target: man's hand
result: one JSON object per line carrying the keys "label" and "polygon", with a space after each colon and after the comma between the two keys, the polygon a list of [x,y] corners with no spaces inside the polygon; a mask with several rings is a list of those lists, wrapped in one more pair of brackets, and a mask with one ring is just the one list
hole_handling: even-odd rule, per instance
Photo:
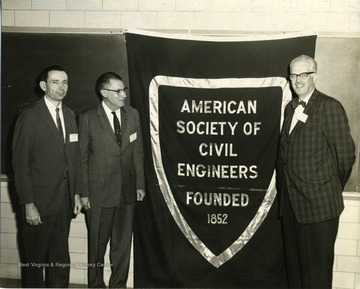
{"label": "man's hand", "polygon": [[42,224],[41,218],[37,208],[34,204],[35,203],[28,203],[30,204],[25,204],[25,214],[26,222],[30,225],[37,225]]}
{"label": "man's hand", "polygon": [[76,215],[80,213],[82,208],[82,204],[80,198],[81,197],[77,194],[75,194],[75,202],[74,209],[73,213]]}
{"label": "man's hand", "polygon": [[145,190],[139,189],[137,191],[137,201],[142,201],[144,199],[145,195],[146,195]]}
{"label": "man's hand", "polygon": [[81,198],[81,204],[84,209],[87,210],[91,208],[90,203],[89,197],[85,197]]}

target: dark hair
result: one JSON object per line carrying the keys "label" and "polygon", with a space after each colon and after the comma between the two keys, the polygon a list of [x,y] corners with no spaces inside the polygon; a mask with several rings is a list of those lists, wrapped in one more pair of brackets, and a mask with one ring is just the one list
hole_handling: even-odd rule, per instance
{"label": "dark hair", "polygon": [[100,96],[98,97],[102,97],[100,92],[105,86],[105,85],[109,83],[111,79],[123,81],[122,77],[117,74],[113,72],[107,72],[103,74],[97,79],[97,80],[95,89],[97,94]]}
{"label": "dark hair", "polygon": [[40,77],[40,81],[44,81],[46,82],[48,78],[49,72],[52,71],[62,71],[66,73],[65,69],[62,66],[58,65],[52,65],[47,67],[41,72]]}

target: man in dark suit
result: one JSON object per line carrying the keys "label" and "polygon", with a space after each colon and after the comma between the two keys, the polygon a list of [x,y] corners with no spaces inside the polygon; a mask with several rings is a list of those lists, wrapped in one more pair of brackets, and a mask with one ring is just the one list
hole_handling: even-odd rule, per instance
{"label": "man in dark suit", "polygon": [[65,287],[69,286],[70,259],[68,247],[68,238],[72,216],[79,213],[81,209],[80,195],[75,194],[76,171],[77,167],[76,159],[78,147],[78,138],[76,121],[74,112],[64,105],[62,101],[68,91],[68,75],[61,66],[50,66],[43,71],[41,75],[40,88],[46,93],[41,99],[22,111],[16,123],[13,141],[13,164],[16,189],[20,203],[23,207],[23,235],[27,286],[36,288],[45,286],[43,275],[44,268],[48,268],[48,279],[46,285],[50,287]]}
{"label": "man in dark suit", "polygon": [[81,199],[86,212],[89,234],[89,253],[88,283],[89,287],[105,287],[103,279],[103,268],[109,264],[104,264],[104,257],[107,244],[110,238],[110,265],[112,271],[109,283],[109,288],[117,288],[126,287],[130,260],[131,241],[135,201],[142,201],[145,195],[145,189],[142,137],[139,116],[137,110],[125,104],[126,94],[126,88],[121,77],[113,72],[109,72],[100,76],[96,85],[96,91],[103,100],[98,105],[82,113],[79,118],[79,135],[82,169],[82,182],[83,190]]}
{"label": "man in dark suit", "polygon": [[332,288],[332,273],[334,257],[334,246],[337,234],[340,215],[344,208],[342,193],[346,183],[350,175],[355,158],[355,148],[348,124],[348,120],[345,111],[340,102],[316,90],[315,85],[317,77],[317,62],[309,56],[301,55],[290,62],[290,79],[292,87],[297,96],[285,108],[284,122],[281,134],[279,158],[277,170],[278,186],[281,192],[281,206],[289,284],[289,288]]}

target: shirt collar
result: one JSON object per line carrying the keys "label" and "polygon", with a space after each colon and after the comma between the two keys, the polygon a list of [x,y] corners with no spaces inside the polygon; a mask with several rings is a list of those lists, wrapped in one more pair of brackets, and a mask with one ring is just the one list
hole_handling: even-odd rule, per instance
{"label": "shirt collar", "polygon": [[[102,101],[102,105],[106,113],[111,115],[111,114],[113,110],[112,110],[106,105],[104,101]],[[114,111],[118,114],[119,111],[120,113],[120,108]]]}
{"label": "shirt collar", "polygon": [[303,101],[307,104],[315,89],[315,88],[301,101]]}
{"label": "shirt collar", "polygon": [[58,106],[56,106],[51,102],[49,100],[45,95],[44,98],[45,103],[49,110],[55,110],[56,108],[60,108],[58,109],[62,110],[62,102],[60,102]]}

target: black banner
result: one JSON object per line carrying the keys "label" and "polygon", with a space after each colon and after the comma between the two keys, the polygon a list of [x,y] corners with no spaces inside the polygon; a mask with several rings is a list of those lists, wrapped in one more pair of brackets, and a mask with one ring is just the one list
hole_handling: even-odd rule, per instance
{"label": "black banner", "polygon": [[296,36],[260,39],[242,39],[201,37],[181,39],[169,38],[163,34],[143,35],[136,33],[127,33],[126,37],[132,105],[138,109],[141,117],[144,139],[147,185],[147,196],[144,202],[137,207],[135,228],[134,255],[135,287],[143,287],[258,288],[279,288],[286,287],[281,234],[276,194],[274,169],[283,109],[292,96],[286,77],[289,61],[300,54],[314,55],[316,36]]}

